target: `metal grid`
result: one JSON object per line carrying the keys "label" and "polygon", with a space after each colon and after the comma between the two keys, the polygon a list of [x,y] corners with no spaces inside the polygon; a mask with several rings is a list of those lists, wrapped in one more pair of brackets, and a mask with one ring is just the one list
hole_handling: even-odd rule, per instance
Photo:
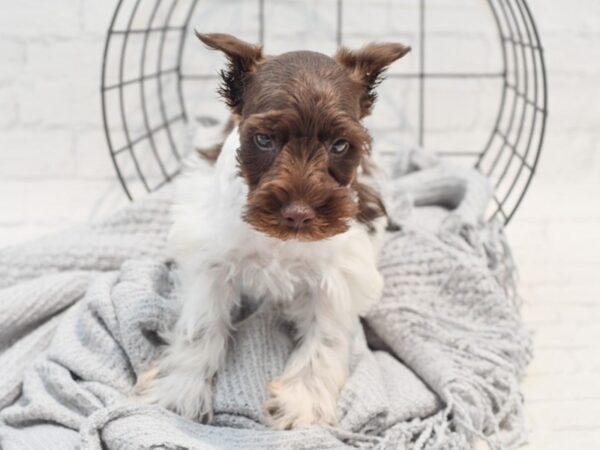
{"label": "metal grid", "polygon": [[[130,199],[159,188],[170,181],[179,173],[182,157],[182,129],[188,120],[184,92],[190,83],[200,83],[215,79],[217,74],[185,73],[182,69],[182,57],[187,40],[194,34],[189,25],[198,0],[120,0],[116,8],[107,34],[103,60],[101,90],[104,127],[108,145],[115,169],[125,192]],[[494,72],[432,72],[427,70],[427,9],[425,0],[415,0],[418,5],[418,39],[414,47],[420,48],[417,72],[411,73],[391,73],[388,78],[414,78],[418,84],[418,125],[415,130],[419,144],[427,146],[427,119],[426,102],[428,79],[494,79],[500,82],[498,109],[494,124],[484,147],[477,151],[440,151],[447,157],[475,157],[475,167],[490,178],[496,191],[490,218],[498,216],[505,224],[510,220],[521,202],[535,172],[544,136],[547,111],[547,82],[542,49],[535,23],[525,0],[490,0],[482,1],[492,12],[502,56],[501,70]],[[335,37],[338,46],[344,44],[343,0],[336,0],[336,28]],[[265,39],[265,0],[258,0],[257,8],[258,32],[257,41],[263,44]],[[133,94],[137,101],[129,101]]]}

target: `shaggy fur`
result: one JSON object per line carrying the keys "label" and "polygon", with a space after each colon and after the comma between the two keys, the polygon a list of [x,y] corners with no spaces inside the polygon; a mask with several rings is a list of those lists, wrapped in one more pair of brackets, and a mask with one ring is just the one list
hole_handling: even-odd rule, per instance
{"label": "shaggy fur", "polygon": [[360,120],[372,110],[375,89],[386,67],[409,50],[400,44],[371,44],[358,51],[340,50],[335,59],[313,52],[293,52],[271,57],[264,56],[261,48],[223,34],[197,35],[209,47],[223,51],[228,59],[220,92],[231,109],[237,126],[225,141],[213,171],[191,173],[185,181],[170,238],[170,250],[177,263],[182,285],[179,321],[166,338],[168,343],[161,358],[138,382],[136,393],[148,402],[160,404],[190,418],[209,421],[212,416],[212,381],[224,363],[234,313],[243,297],[276,303],[284,319],[294,324],[297,345],[283,373],[269,385],[265,411],[266,419],[273,427],[283,429],[306,424],[337,424],[336,400],[347,376],[351,338],[359,323],[358,318],[381,295],[382,279],[375,266],[378,243],[385,221],[385,209],[378,194],[357,179],[369,156],[371,140]]}

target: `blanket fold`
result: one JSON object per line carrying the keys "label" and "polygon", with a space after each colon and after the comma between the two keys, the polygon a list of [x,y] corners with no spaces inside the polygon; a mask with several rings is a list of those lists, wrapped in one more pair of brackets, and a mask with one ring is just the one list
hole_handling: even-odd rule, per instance
{"label": "blanket fold", "polygon": [[519,380],[531,356],[531,343],[519,317],[514,286],[514,271],[501,228],[481,221],[489,193],[484,180],[473,171],[448,166],[417,154],[389,185],[391,211],[403,227],[401,232],[389,233],[379,263],[386,282],[383,297],[365,319],[370,333],[358,332],[354,339],[350,376],[339,399],[340,426],[336,428],[309,427],[285,432],[269,430],[263,423],[262,407],[268,382],[282,371],[293,345],[289,331],[267,304],[237,322],[225,369],[217,376],[215,392],[215,423],[210,426],[194,423],[160,408],[138,404],[128,396],[138,374],[160,352],[160,334],[175,321],[174,300],[177,291],[172,269],[162,255],[169,222],[170,192],[153,195],[106,220],[0,252],[0,449],[55,448],[108,449],[155,448],[286,448],[469,449],[481,438],[493,448],[512,448],[524,441]]}

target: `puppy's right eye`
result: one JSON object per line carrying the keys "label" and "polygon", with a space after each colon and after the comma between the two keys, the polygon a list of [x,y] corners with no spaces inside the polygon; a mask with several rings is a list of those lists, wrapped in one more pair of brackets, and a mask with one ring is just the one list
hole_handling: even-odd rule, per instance
{"label": "puppy's right eye", "polygon": [[341,155],[347,151],[350,146],[349,142],[343,139],[339,139],[333,143],[330,148],[330,152],[335,155]]}
{"label": "puppy's right eye", "polygon": [[274,150],[275,146],[275,142],[271,135],[263,134],[259,134],[261,133],[254,135],[254,141],[256,145],[259,149],[267,151],[271,151]]}

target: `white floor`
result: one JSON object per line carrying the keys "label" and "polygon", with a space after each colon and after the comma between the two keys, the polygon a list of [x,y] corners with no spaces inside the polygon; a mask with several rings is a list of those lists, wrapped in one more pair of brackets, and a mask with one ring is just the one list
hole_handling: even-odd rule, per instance
{"label": "white floor", "polygon": [[535,356],[523,386],[531,435],[527,449],[543,450],[600,449],[600,180],[574,181],[552,184],[534,184],[515,219],[508,227],[508,234],[521,274],[521,294],[524,300],[523,313],[525,320],[534,332]]}

